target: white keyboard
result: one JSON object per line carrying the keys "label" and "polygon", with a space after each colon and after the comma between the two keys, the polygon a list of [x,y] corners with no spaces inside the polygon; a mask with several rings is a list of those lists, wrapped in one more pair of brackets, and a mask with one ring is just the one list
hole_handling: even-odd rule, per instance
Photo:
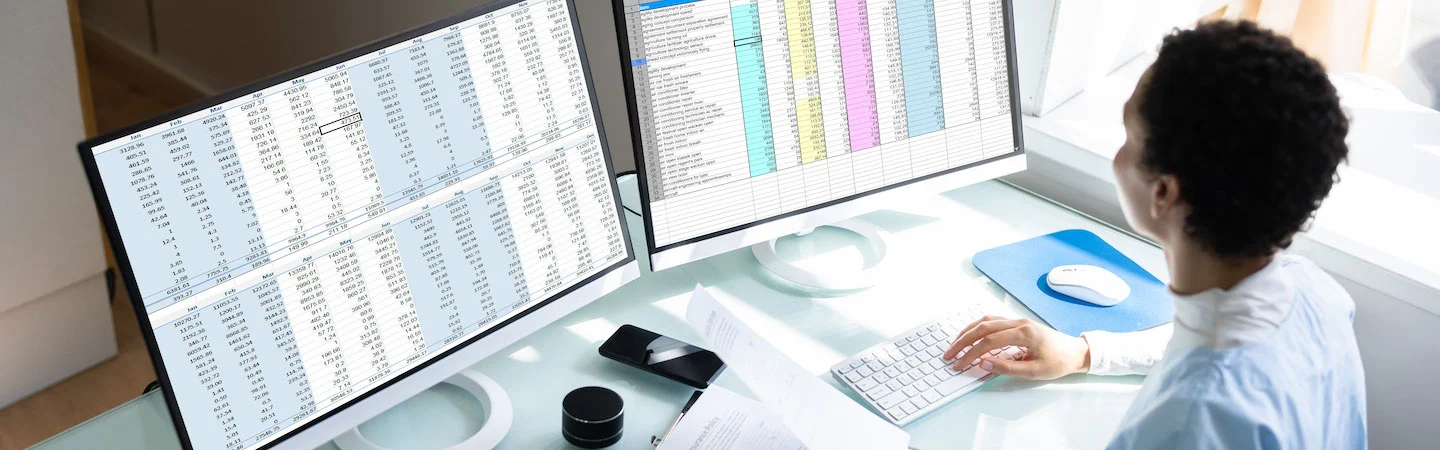
{"label": "white keyboard", "polygon": [[[904,426],[960,396],[977,388],[994,375],[974,364],[961,371],[956,371],[941,357],[957,337],[959,330],[983,316],[977,307],[917,327],[899,335],[891,340],[873,347],[833,366],[830,371],[835,378],[855,391],[887,420],[899,426]],[[1013,346],[993,351],[991,355],[1014,360],[1023,355],[1023,351]]]}

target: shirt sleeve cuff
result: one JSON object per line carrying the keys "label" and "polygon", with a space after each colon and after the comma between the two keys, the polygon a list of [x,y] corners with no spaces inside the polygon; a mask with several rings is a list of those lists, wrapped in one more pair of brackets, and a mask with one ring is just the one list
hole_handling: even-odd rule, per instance
{"label": "shirt sleeve cuff", "polygon": [[1172,330],[1168,325],[1147,330],[1129,333],[1114,333],[1102,331],[1089,331],[1080,335],[1089,343],[1090,361],[1088,373],[1099,375],[1122,375],[1145,374],[1160,360]]}

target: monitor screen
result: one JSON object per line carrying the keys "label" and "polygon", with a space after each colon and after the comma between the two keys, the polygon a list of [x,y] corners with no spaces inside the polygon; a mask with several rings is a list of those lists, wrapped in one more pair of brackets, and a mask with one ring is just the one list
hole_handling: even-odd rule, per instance
{"label": "monitor screen", "polygon": [[647,201],[645,217],[653,253],[885,189],[1020,153],[1006,2],[1001,0],[616,0],[625,38],[640,181]]}
{"label": "monitor screen", "polygon": [[131,291],[186,444],[198,449],[246,449],[268,446],[510,322],[631,259],[580,47],[573,7],[565,0],[510,1],[470,12],[250,86],[116,134],[80,145]]}

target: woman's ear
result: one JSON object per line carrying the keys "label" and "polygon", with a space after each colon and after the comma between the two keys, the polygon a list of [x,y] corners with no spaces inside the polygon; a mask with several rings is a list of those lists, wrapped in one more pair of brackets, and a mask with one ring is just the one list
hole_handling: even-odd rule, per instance
{"label": "woman's ear", "polygon": [[1180,188],[1178,179],[1172,175],[1161,175],[1151,182],[1151,207],[1150,215],[1153,220],[1162,220],[1173,212],[1180,201],[1179,190]]}

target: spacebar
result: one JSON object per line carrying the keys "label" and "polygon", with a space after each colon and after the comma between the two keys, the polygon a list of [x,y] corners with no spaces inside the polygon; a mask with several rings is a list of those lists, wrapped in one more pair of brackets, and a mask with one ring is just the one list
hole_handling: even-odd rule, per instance
{"label": "spacebar", "polygon": [[940,383],[936,388],[941,395],[948,396],[977,381],[989,373],[978,367],[972,367]]}

